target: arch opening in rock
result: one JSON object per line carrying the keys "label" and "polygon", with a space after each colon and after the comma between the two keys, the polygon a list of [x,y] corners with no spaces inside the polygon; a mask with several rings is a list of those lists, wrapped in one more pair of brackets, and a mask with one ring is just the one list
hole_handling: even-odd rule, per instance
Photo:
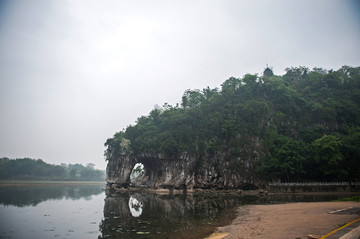
{"label": "arch opening in rock", "polygon": [[142,186],[146,181],[145,176],[146,172],[145,169],[144,164],[140,163],[136,163],[132,169],[131,172],[130,177],[130,181],[131,185],[136,186]]}

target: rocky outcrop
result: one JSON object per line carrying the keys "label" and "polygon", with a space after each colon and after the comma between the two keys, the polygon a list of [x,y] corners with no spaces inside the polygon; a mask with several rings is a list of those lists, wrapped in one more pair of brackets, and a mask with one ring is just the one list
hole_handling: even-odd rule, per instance
{"label": "rocky outcrop", "polygon": [[130,179],[130,175],[133,168],[137,163],[143,163],[145,171],[143,177],[141,186],[155,188],[186,189],[190,190],[196,188],[202,188],[206,189],[213,188],[240,188],[249,183],[249,177],[244,177],[245,174],[241,175],[239,170],[235,170],[231,163],[219,158],[214,157],[203,160],[196,159],[194,156],[184,155],[175,159],[171,159],[167,158],[162,155],[147,155],[145,154],[136,156],[122,155],[119,154],[116,158],[109,159],[107,167],[107,183],[110,188],[123,187],[127,187],[131,185]]}

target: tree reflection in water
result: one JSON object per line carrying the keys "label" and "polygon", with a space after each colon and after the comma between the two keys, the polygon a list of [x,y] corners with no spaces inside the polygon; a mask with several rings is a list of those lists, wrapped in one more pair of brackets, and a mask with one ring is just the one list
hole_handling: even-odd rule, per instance
{"label": "tree reflection in water", "polygon": [[43,201],[52,200],[70,199],[75,200],[81,199],[90,200],[92,195],[97,195],[103,192],[102,188],[105,186],[103,184],[87,185],[76,184],[72,185],[58,185],[46,184],[42,186],[33,186],[29,184],[25,186],[0,187],[0,204],[7,205],[11,205],[19,207],[32,206],[36,206]]}

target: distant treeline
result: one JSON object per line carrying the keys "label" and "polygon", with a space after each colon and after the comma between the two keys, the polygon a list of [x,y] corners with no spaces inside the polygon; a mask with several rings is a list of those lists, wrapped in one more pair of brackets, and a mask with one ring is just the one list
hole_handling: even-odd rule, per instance
{"label": "distant treeline", "polygon": [[10,159],[5,157],[0,159],[0,180],[60,180],[99,181],[103,181],[105,176],[105,172],[94,168],[94,164],[90,163],[85,166],[81,164],[67,164],[55,165],[49,164],[40,159],[21,158],[17,159]]}

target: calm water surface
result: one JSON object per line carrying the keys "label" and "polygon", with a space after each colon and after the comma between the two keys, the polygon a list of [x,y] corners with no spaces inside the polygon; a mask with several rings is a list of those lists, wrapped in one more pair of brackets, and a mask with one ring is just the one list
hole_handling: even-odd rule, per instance
{"label": "calm water surface", "polygon": [[239,206],[249,204],[261,204],[300,201],[326,201],[336,199],[340,196],[333,195],[274,195],[270,197],[242,196],[234,194],[222,194],[214,193],[179,195],[162,195],[134,192],[106,196],[102,189],[104,185],[61,185],[0,187],[0,238],[145,238],[204,238],[212,232],[219,226],[230,224],[236,215],[236,210]]}
{"label": "calm water surface", "polygon": [[21,186],[0,188],[0,238],[97,238],[99,234],[99,223],[103,217],[104,199],[104,193],[101,189],[105,185],[73,185],[69,186],[50,185],[46,186]]}

